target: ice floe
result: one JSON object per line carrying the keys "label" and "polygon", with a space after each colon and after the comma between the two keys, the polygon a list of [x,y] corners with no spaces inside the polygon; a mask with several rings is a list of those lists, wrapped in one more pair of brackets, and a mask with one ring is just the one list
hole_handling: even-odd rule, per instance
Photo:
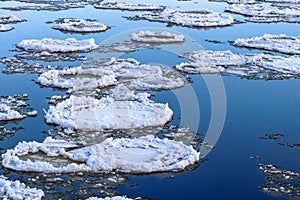
{"label": "ice floe", "polygon": [[5,32],[15,29],[13,27],[6,25],[0,24],[0,32]]}
{"label": "ice floe", "polygon": [[0,197],[4,199],[19,199],[30,200],[34,199],[35,200],[42,199],[43,196],[44,198],[44,192],[41,190],[35,188],[31,188],[22,183],[18,180],[14,181],[11,181],[6,178],[2,176],[0,176]]}
{"label": "ice floe", "polygon": [[[149,127],[162,126],[172,119],[173,111],[168,106],[168,104],[156,103],[150,100],[148,93],[139,93],[135,95],[130,91],[126,92],[123,88],[121,88],[124,93],[101,98],[100,100],[90,97],[83,96],[79,97],[73,96],[59,103],[55,106],[50,106],[49,110],[45,112],[46,123],[57,124],[64,128],[70,128],[84,130],[118,129],[127,129]],[[118,86],[122,87],[126,86]]]}
{"label": "ice floe", "polygon": [[276,35],[268,34],[264,34],[263,36],[251,38],[239,38],[234,41],[233,45],[240,47],[244,47],[251,48],[260,49],[279,52],[281,53],[292,54],[300,54],[300,36],[296,37],[290,36],[288,36],[284,34]]}
{"label": "ice floe", "polygon": [[19,44],[18,42],[17,47],[23,49],[27,51],[41,52],[45,51],[50,52],[65,52],[63,53],[70,52],[87,52],[92,50],[98,48],[98,45],[95,44],[95,40],[92,38],[90,39],[78,40],[74,38],[68,38],[64,40],[53,39],[49,38],[43,38],[45,39],[37,40],[22,40]]}
{"label": "ice floe", "polygon": [[202,50],[184,54],[182,56],[188,59],[193,62],[187,63],[182,63],[175,66],[176,69],[187,73],[210,73],[231,74],[244,77],[251,78],[263,78],[274,79],[283,77],[284,78],[299,77],[300,71],[300,56],[275,56],[267,54],[235,54],[230,51],[206,51]]}
{"label": "ice floe", "polygon": [[253,4],[257,2],[256,0],[210,0],[208,1],[217,2],[225,2],[231,4]]}
{"label": "ice floe", "polygon": [[26,20],[21,19],[16,16],[12,14],[7,14],[9,15],[0,15],[0,24],[16,23],[22,22]]}
{"label": "ice floe", "polygon": [[17,95],[15,96],[4,96],[0,97],[0,121],[18,120],[22,119],[26,117],[26,113],[24,109],[26,109],[28,106],[25,101],[23,101],[21,96]]}
{"label": "ice floe", "polygon": [[[2,164],[4,167],[18,171],[31,171],[47,173],[60,173],[88,171],[92,172],[111,171],[118,171],[128,173],[148,173],[168,171],[175,171],[182,170],[191,165],[195,164],[200,158],[200,154],[191,146],[184,145],[182,142],[178,142],[167,139],[162,139],[156,138],[151,135],[138,138],[116,138],[118,139],[109,138],[102,142],[94,145],[80,148],[76,148],[76,145],[62,140],[57,140],[47,137],[43,143],[33,142],[21,142],[13,149],[7,150],[2,156]],[[60,158],[66,160],[65,164],[61,161],[56,163],[53,158]],[[52,162],[48,159],[52,158]],[[32,157],[29,155],[35,155]]]}
{"label": "ice floe", "polygon": [[210,10],[206,9],[190,10],[176,10],[168,9],[161,12],[147,12],[139,14],[133,17],[132,19],[143,19],[151,21],[163,22],[182,26],[193,27],[212,27],[227,26],[232,25],[235,21],[233,17],[230,14],[214,12]]}
{"label": "ice floe", "polygon": [[86,89],[91,89],[99,87],[104,87],[110,85],[122,83],[126,84],[128,87],[141,90],[144,89],[158,90],[163,89],[171,89],[181,87],[185,84],[185,80],[181,74],[170,68],[152,65],[142,64],[133,59],[121,59],[111,58],[111,60],[100,65],[101,66],[83,67],[78,67],[61,70],[51,70],[44,73],[39,76],[38,81],[41,85],[47,86],[64,88],[73,90],[85,88]]}
{"label": "ice floe", "polygon": [[180,34],[176,34],[165,31],[158,33],[156,33],[152,31],[149,31],[145,30],[147,31],[142,31],[135,33],[131,34],[131,40],[136,42],[153,43],[180,43],[185,41],[185,39],[184,35]]}
{"label": "ice floe", "polygon": [[94,5],[95,8],[100,9],[116,9],[121,10],[138,11],[157,11],[165,9],[165,6],[156,5],[140,3],[137,4],[120,2],[112,1],[105,1],[95,4]]}
{"label": "ice floe", "polygon": [[95,197],[91,197],[85,200],[135,200],[130,198],[129,198],[125,196],[115,196],[113,197],[107,197],[103,198]]}
{"label": "ice floe", "polygon": [[41,60],[46,62],[65,61],[71,62],[78,61],[82,61],[86,60],[86,57],[81,55],[76,54],[60,53],[52,53],[45,51],[41,52],[26,52],[13,55],[18,59],[35,60]]}
{"label": "ice floe", "polygon": [[62,31],[84,33],[99,32],[101,32],[106,31],[109,27],[106,25],[102,23],[100,23],[95,20],[91,20],[74,18],[61,18],[63,19],[56,20],[56,24],[51,28],[56,29],[57,29]]}
{"label": "ice floe", "polygon": [[259,22],[263,23],[264,22],[268,23],[275,22],[290,22],[299,23],[300,21],[300,9],[298,9],[287,7],[276,7],[268,5],[254,4],[234,4],[227,6],[225,10],[226,11],[239,14],[246,16],[247,16],[246,20],[248,21],[255,22]]}

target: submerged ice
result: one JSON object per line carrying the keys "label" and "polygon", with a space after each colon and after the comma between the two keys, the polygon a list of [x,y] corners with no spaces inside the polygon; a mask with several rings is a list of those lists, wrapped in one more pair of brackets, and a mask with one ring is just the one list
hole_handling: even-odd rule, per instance
{"label": "submerged ice", "polygon": [[[62,173],[87,171],[92,172],[97,172],[118,171],[128,173],[148,173],[168,171],[176,171],[185,169],[188,166],[195,164],[200,158],[200,154],[191,146],[184,145],[182,142],[178,142],[167,139],[160,139],[150,135],[138,138],[116,138],[118,139],[109,138],[98,144],[90,146],[78,148],[74,144],[61,140],[57,140],[47,137],[43,143],[33,142],[21,142],[13,149],[8,150],[2,156],[2,163],[4,167],[18,171],[31,171],[49,173]],[[66,159],[66,163],[57,163],[46,160],[49,158],[58,158],[58,157]],[[37,156],[27,157],[38,153],[40,156],[39,160]]]}

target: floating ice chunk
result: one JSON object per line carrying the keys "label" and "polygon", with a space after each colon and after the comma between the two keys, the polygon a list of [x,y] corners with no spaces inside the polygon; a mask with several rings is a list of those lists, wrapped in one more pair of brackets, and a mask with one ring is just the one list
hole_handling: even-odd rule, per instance
{"label": "floating ice chunk", "polygon": [[141,31],[137,33],[133,33],[131,36],[131,40],[138,42],[153,43],[179,43],[184,42],[185,38],[184,39],[184,35],[180,34],[176,34],[165,31],[164,31],[160,33],[156,33],[151,31],[147,31],[147,30],[145,31]]}
{"label": "floating ice chunk", "polygon": [[29,200],[33,199],[35,200],[42,199],[43,195],[44,197],[44,192],[41,190],[35,188],[31,188],[27,186],[19,181],[18,180],[14,181],[6,180],[8,179],[0,175],[0,197],[6,199],[20,199]]}
{"label": "floating ice chunk", "polygon": [[[52,53],[45,51],[41,52],[25,52],[18,54],[13,55],[18,59],[35,60],[42,60],[46,62],[65,61],[71,62],[78,61],[82,61],[86,60],[86,57],[81,55],[64,53]],[[1,59],[0,61],[1,63]]]}
{"label": "floating ice chunk", "polygon": [[38,82],[43,85],[70,89],[74,90],[84,88],[90,88],[103,87],[114,84],[123,83],[133,88],[140,89],[152,89],[156,90],[165,89],[171,89],[181,87],[185,84],[184,79],[179,73],[172,69],[159,66],[141,64],[133,59],[120,59],[112,58],[109,62],[103,63],[101,67],[79,67],[61,70],[51,70],[40,75]]}
{"label": "floating ice chunk", "polygon": [[226,2],[230,4],[252,4],[256,3],[256,0],[210,0],[208,1],[217,2]]}
{"label": "floating ice chunk", "polygon": [[89,39],[82,40],[78,40],[74,38],[68,38],[64,40],[53,39],[49,38],[45,38],[41,40],[22,40],[19,44],[18,42],[17,47],[25,50],[27,51],[44,52],[42,51],[53,52],[87,52],[92,50],[98,48],[98,45],[95,44],[95,40],[93,38]]}
{"label": "floating ice chunk", "polygon": [[[87,130],[116,129],[124,129],[139,128],[157,126],[162,126],[172,119],[173,112],[168,106],[168,104],[155,103],[148,99],[148,93],[141,93],[132,96],[130,100],[121,100],[119,96],[116,101],[113,97],[104,97],[99,100],[89,97],[81,97],[71,96],[70,98],[59,103],[55,106],[50,106],[49,110],[45,114],[45,118],[47,123],[57,124],[64,128],[69,128]],[[129,97],[125,93],[124,97]]]}
{"label": "floating ice chunk", "polygon": [[[168,171],[176,171],[185,169],[188,166],[195,164],[200,158],[200,153],[195,150],[192,146],[188,146],[180,142],[173,141],[168,139],[162,139],[156,138],[152,135],[148,135],[143,137],[130,139],[128,138],[116,138],[118,139],[109,138],[98,144],[77,149],[74,145],[63,140],[57,140],[47,137],[43,143],[33,142],[21,142],[13,149],[8,150],[2,156],[2,163],[4,167],[19,171],[31,171],[49,173],[59,173],[76,172],[89,171],[93,172],[106,171],[118,171],[128,173],[148,173]],[[69,161],[63,165],[58,166],[54,163],[50,161],[47,162],[47,157],[63,157]],[[28,159],[21,159],[25,156],[44,153],[40,160],[36,160],[35,156]]]}
{"label": "floating ice chunk", "polygon": [[139,3],[137,4],[120,2],[110,1],[104,1],[97,4],[94,4],[94,7],[98,9],[116,9],[121,10],[138,11],[157,11],[162,10],[166,7],[164,6],[156,5]]}
{"label": "floating ice chunk", "polygon": [[51,28],[56,29],[63,31],[85,33],[98,32],[102,32],[107,30],[108,28],[108,26],[102,23],[100,23],[95,20],[91,20],[72,18],[64,18],[56,21],[56,24]]}
{"label": "floating ice chunk", "polygon": [[33,117],[37,115],[39,113],[35,110],[28,112],[27,115]]}
{"label": "floating ice chunk", "polygon": [[9,96],[10,97],[1,97],[0,100],[0,121],[17,120],[25,118],[27,116],[20,113],[20,107],[26,106],[26,104],[24,101],[18,100],[13,97]]}
{"label": "floating ice chunk", "polygon": [[243,15],[249,17],[245,20],[256,22],[277,22],[281,21],[290,22],[299,22],[300,20],[300,9],[289,8],[279,7],[275,7],[266,5],[254,4],[232,4],[234,5],[230,5],[224,10],[226,11]]}
{"label": "floating ice chunk", "polygon": [[113,197],[109,197],[101,198],[95,197],[91,197],[85,200],[134,200],[125,196],[115,196]]}
{"label": "floating ice chunk", "polygon": [[139,14],[132,18],[137,19],[143,19],[151,21],[165,22],[167,23],[190,27],[211,27],[226,26],[230,25],[234,23],[234,18],[229,14],[221,14],[207,9],[191,10],[174,10],[168,9],[170,10],[165,10],[161,12],[157,13],[148,12]]}
{"label": "floating ice chunk", "polygon": [[0,24],[16,23],[23,22],[24,20],[19,18],[12,14],[8,14],[10,15],[0,15]]}
{"label": "floating ice chunk", "polygon": [[217,69],[218,68],[212,66],[202,65],[202,63],[195,62],[193,63],[183,62],[179,64],[174,67],[179,71],[184,72],[191,74],[217,74],[221,72]]}
{"label": "floating ice chunk", "polygon": [[300,3],[300,0],[258,0],[264,2],[279,3]]}
{"label": "floating ice chunk", "polygon": [[6,25],[0,24],[0,32],[5,32],[15,29],[13,27]]}
{"label": "floating ice chunk", "polygon": [[264,34],[264,35],[259,37],[249,38],[243,39],[245,38],[239,38],[234,41],[234,45],[240,47],[245,47],[259,49],[267,50],[272,51],[276,51],[281,53],[292,54],[300,54],[300,37],[294,37],[283,34],[278,35]]}

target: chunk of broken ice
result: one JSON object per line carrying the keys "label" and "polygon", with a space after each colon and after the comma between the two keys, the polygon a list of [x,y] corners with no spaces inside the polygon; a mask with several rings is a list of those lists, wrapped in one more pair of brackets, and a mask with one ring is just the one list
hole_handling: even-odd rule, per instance
{"label": "chunk of broken ice", "polygon": [[132,41],[148,43],[179,43],[184,42],[185,38],[184,39],[184,35],[180,34],[176,34],[169,32],[165,31],[158,33],[157,33],[147,30],[143,31],[131,34],[131,39]]}
{"label": "chunk of broken ice", "polygon": [[56,29],[63,31],[72,32],[84,33],[99,32],[101,32],[106,31],[108,28],[108,26],[102,23],[100,23],[95,20],[91,20],[72,18],[64,18],[56,21],[56,24],[51,28]]}
{"label": "chunk of broken ice", "polygon": [[95,4],[94,5],[95,8],[100,9],[116,9],[120,10],[139,11],[157,11],[162,10],[166,7],[164,6],[156,5],[140,3],[134,4],[135,3],[130,3],[111,1],[105,1]]}

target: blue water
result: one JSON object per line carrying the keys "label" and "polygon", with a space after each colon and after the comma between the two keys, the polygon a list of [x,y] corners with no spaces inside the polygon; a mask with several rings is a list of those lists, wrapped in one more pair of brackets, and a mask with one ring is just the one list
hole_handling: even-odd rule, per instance
{"label": "blue water", "polygon": [[[279,145],[277,141],[259,139],[266,134],[281,133],[285,135],[280,142],[293,144],[300,143],[300,95],[299,91],[300,81],[296,79],[275,81],[253,80],[242,79],[234,76],[222,76],[222,80],[226,91],[226,116],[223,130],[214,149],[193,169],[178,173],[167,173],[139,176],[127,174],[121,174],[127,178],[124,184],[114,186],[111,190],[117,194],[134,198],[139,196],[152,199],[203,199],[207,200],[224,199],[285,199],[285,196],[273,196],[256,189],[265,183],[265,175],[259,171],[257,163],[274,164],[282,168],[298,172],[300,165],[299,157],[300,149]],[[11,57],[15,54],[9,50],[15,49],[15,44],[24,39],[40,39],[46,37],[61,39],[72,37],[79,39],[95,38],[96,43],[101,43],[116,34],[138,28],[153,27],[180,32],[196,41],[203,49],[214,50],[230,50],[236,53],[245,53],[251,50],[231,46],[228,42],[240,37],[250,37],[262,35],[266,33],[275,34],[285,33],[287,35],[300,36],[299,24],[278,23],[270,24],[258,24],[252,23],[236,24],[230,27],[207,29],[194,29],[176,26],[168,27],[162,23],[142,21],[129,21],[121,16],[133,16],[136,12],[101,10],[97,10],[90,6],[83,8],[56,12],[42,11],[32,11],[10,12],[0,9],[0,14],[11,13],[28,20],[28,22],[13,25],[15,30],[0,34],[0,57]],[[54,127],[45,124],[42,110],[49,107],[47,98],[56,95],[64,95],[64,92],[48,88],[42,88],[32,80],[37,80],[37,75],[20,74],[8,75],[0,73],[0,95],[10,95],[28,93],[30,98],[28,103],[40,113],[34,118],[27,118],[15,124],[6,124],[7,129],[18,125],[25,128],[16,132],[15,136],[5,138],[0,144],[1,149],[13,148],[20,141],[41,141],[49,135],[43,133]],[[82,178],[76,175],[54,175],[54,177],[61,177],[65,180],[76,180],[67,187],[60,183],[56,183],[51,190],[45,190],[45,199],[78,199],[90,196],[104,196],[99,189],[92,188],[85,180],[93,182],[101,181],[110,175],[100,174],[88,174]],[[190,105],[192,109],[199,106],[200,114],[199,120],[192,111],[189,116],[192,123],[198,127],[196,131],[200,138],[207,133],[211,119],[212,105],[209,91],[205,81],[205,77],[198,75],[189,75],[192,81],[184,87],[191,86],[197,98],[197,105]],[[61,17],[72,17],[96,19],[112,27],[106,32],[85,35],[64,33],[51,29],[52,25],[45,23]],[[154,63],[172,67],[184,60],[173,53],[163,50],[141,49],[137,51],[123,55],[121,57],[132,57],[143,63]],[[152,99],[158,102],[168,102],[170,107],[174,112],[174,117],[170,125],[180,125],[182,117],[182,109],[176,95],[176,91],[163,91],[153,93]],[[162,3],[171,7],[190,8],[207,8],[217,11],[222,12],[226,4],[209,2],[205,0],[181,2],[169,0],[164,2],[154,1],[152,3]],[[12,179],[19,179],[33,187],[43,188],[45,181],[30,182],[27,178],[41,176],[35,173],[19,173],[4,169],[0,169],[1,173]],[[1,1],[0,6],[18,4],[15,2],[6,2]],[[88,187],[88,195],[80,191],[81,187]],[[261,156],[261,160],[251,160],[250,156]],[[224,43],[215,44],[205,40],[217,40]],[[250,52],[262,52],[257,49]],[[75,66],[79,63],[67,63]],[[0,63],[0,68],[5,67]],[[216,110],[217,114],[222,111]]]}

